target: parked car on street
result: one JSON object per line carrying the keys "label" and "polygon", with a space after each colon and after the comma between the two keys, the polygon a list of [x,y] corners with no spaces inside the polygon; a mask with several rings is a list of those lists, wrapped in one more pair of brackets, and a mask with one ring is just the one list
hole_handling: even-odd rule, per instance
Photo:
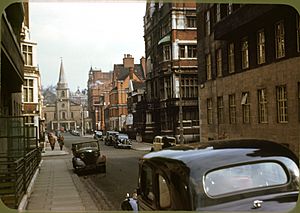
{"label": "parked car on street", "polygon": [[100,138],[101,140],[103,135],[102,131],[96,131],[98,130],[94,131],[94,139],[100,140]]}
{"label": "parked car on street", "polygon": [[176,145],[176,139],[175,137],[167,136],[155,136],[153,140],[153,146],[151,150],[152,151],[157,151],[161,150],[165,148],[171,147]]}
{"label": "parked car on street", "polygon": [[105,145],[112,146],[114,145],[115,137],[120,133],[116,131],[106,131],[105,137],[104,141]]}
{"label": "parked car on street", "polygon": [[116,148],[125,148],[130,149],[132,145],[132,144],[127,134],[119,133],[121,134],[119,134],[115,137],[114,146]]}
{"label": "parked car on street", "polygon": [[70,133],[75,136],[80,136],[80,135],[79,131],[75,130],[70,130]]}
{"label": "parked car on street", "polygon": [[106,156],[102,155],[101,156],[99,142],[97,141],[87,141],[85,142],[81,142],[73,143],[72,146],[73,157],[72,160],[73,167],[75,172],[79,174],[92,172],[96,172],[105,173],[106,171]]}
{"label": "parked car on street", "polygon": [[128,197],[122,202],[121,206],[123,210],[167,210],[212,211],[287,211],[292,210],[295,206],[297,201],[299,190],[299,162],[297,156],[286,147],[274,142],[262,140],[248,139],[236,140],[213,141],[205,143],[189,144],[180,146],[176,146],[163,150],[146,154],[139,160],[139,168],[138,187],[133,197]]}

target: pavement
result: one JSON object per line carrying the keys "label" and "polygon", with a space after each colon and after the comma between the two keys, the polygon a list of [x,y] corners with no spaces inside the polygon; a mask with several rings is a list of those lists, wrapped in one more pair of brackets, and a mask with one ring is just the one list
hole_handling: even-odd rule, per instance
{"label": "pavement", "polygon": [[[61,151],[57,142],[53,151],[52,149],[51,151],[50,144],[46,142],[42,154],[42,159],[34,176],[27,190],[27,192],[23,198],[18,208],[19,212],[27,211],[32,212],[44,212],[55,211],[72,212],[76,211],[82,212],[99,211],[99,203],[96,204],[90,196],[87,190],[81,182],[78,176],[74,174],[70,159],[68,155],[70,155],[70,150],[65,147]],[[147,151],[151,149],[151,144],[142,142],[132,141],[132,150],[140,150]],[[91,137],[89,134],[83,137]]]}

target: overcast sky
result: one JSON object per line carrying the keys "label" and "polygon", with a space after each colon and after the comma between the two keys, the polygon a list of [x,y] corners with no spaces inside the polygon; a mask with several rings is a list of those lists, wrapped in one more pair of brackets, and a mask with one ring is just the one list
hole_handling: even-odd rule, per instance
{"label": "overcast sky", "polygon": [[135,59],[135,63],[139,63],[139,59],[143,56],[145,56],[143,34],[143,16],[145,15],[146,3],[142,1],[138,1],[122,3],[117,1],[108,3],[103,1],[86,3],[80,2],[74,3],[65,3],[59,2],[51,3],[32,1],[29,6],[31,39],[38,44],[37,49],[37,58],[43,86],[56,85],[59,77],[60,57],[62,57],[67,81],[71,91],[75,91],[79,85],[80,89],[87,88],[88,73],[91,66],[106,72],[113,70],[113,64],[121,64],[124,54],[131,54]]}

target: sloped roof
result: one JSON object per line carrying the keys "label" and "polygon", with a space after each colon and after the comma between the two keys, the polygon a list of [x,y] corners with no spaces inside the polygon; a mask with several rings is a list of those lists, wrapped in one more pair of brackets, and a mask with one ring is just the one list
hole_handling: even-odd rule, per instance
{"label": "sloped roof", "polygon": [[146,85],[145,82],[141,82],[133,81],[132,84],[133,84],[133,88],[134,90],[137,89],[145,88]]}
{"label": "sloped roof", "polygon": [[[129,74],[129,68],[124,68],[124,65],[122,64],[115,64],[114,67],[114,69],[119,71],[119,75],[117,79],[118,80],[125,80],[126,78]],[[134,67],[134,72],[141,80],[145,80],[145,77],[143,69],[141,65],[139,64],[135,64]]]}

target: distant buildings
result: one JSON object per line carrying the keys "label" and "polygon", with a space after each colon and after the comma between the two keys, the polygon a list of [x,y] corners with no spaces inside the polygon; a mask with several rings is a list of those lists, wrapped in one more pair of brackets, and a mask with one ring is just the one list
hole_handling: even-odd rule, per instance
{"label": "distant buildings", "polygon": [[297,154],[299,153],[300,129],[300,104],[300,74],[299,70],[300,62],[300,33],[299,16],[296,10],[289,6],[279,5],[250,5],[228,4],[197,4],[198,40],[198,67],[200,82],[201,118],[202,122],[201,129],[201,141],[229,138],[259,138],[270,139],[286,145]]}
{"label": "distant buildings", "polygon": [[70,91],[65,77],[65,73],[62,60],[60,65],[59,80],[56,89],[56,98],[55,103],[49,104],[44,107],[44,114],[47,131],[62,130],[76,130],[80,129],[82,134],[85,134],[86,128],[91,126],[87,119],[87,108],[84,107],[84,103],[72,101],[72,99],[80,98],[80,101],[83,100],[80,96],[75,97],[71,97]]}
{"label": "distant buildings", "polygon": [[125,54],[123,60],[123,64],[115,64],[114,67],[112,79],[113,79],[112,84],[112,89],[109,94],[109,107],[108,105],[109,128],[110,130],[125,131],[127,128],[126,123],[126,119],[128,115],[127,99],[128,95],[128,88],[132,82],[143,82],[145,77],[145,59],[141,57],[140,64],[134,64],[134,58],[129,54]]}
{"label": "distant buildings", "polygon": [[198,75],[197,62],[197,39],[196,16],[196,4],[191,2],[177,3],[168,3],[152,1],[147,1],[146,12],[144,19],[144,33],[147,71],[146,82],[146,100],[147,102],[145,131],[143,133],[143,140],[152,141],[153,137],[157,135],[167,135],[176,137],[180,143],[184,143],[192,141],[199,141]]}
{"label": "distant buildings", "polygon": [[91,67],[89,72],[89,76],[87,85],[88,89],[88,106],[89,116],[91,119],[91,126],[93,130],[107,130],[107,125],[105,121],[105,118],[109,119],[108,118],[104,113],[110,102],[109,99],[109,94],[112,88],[112,72],[102,72],[102,70],[98,70]]}

